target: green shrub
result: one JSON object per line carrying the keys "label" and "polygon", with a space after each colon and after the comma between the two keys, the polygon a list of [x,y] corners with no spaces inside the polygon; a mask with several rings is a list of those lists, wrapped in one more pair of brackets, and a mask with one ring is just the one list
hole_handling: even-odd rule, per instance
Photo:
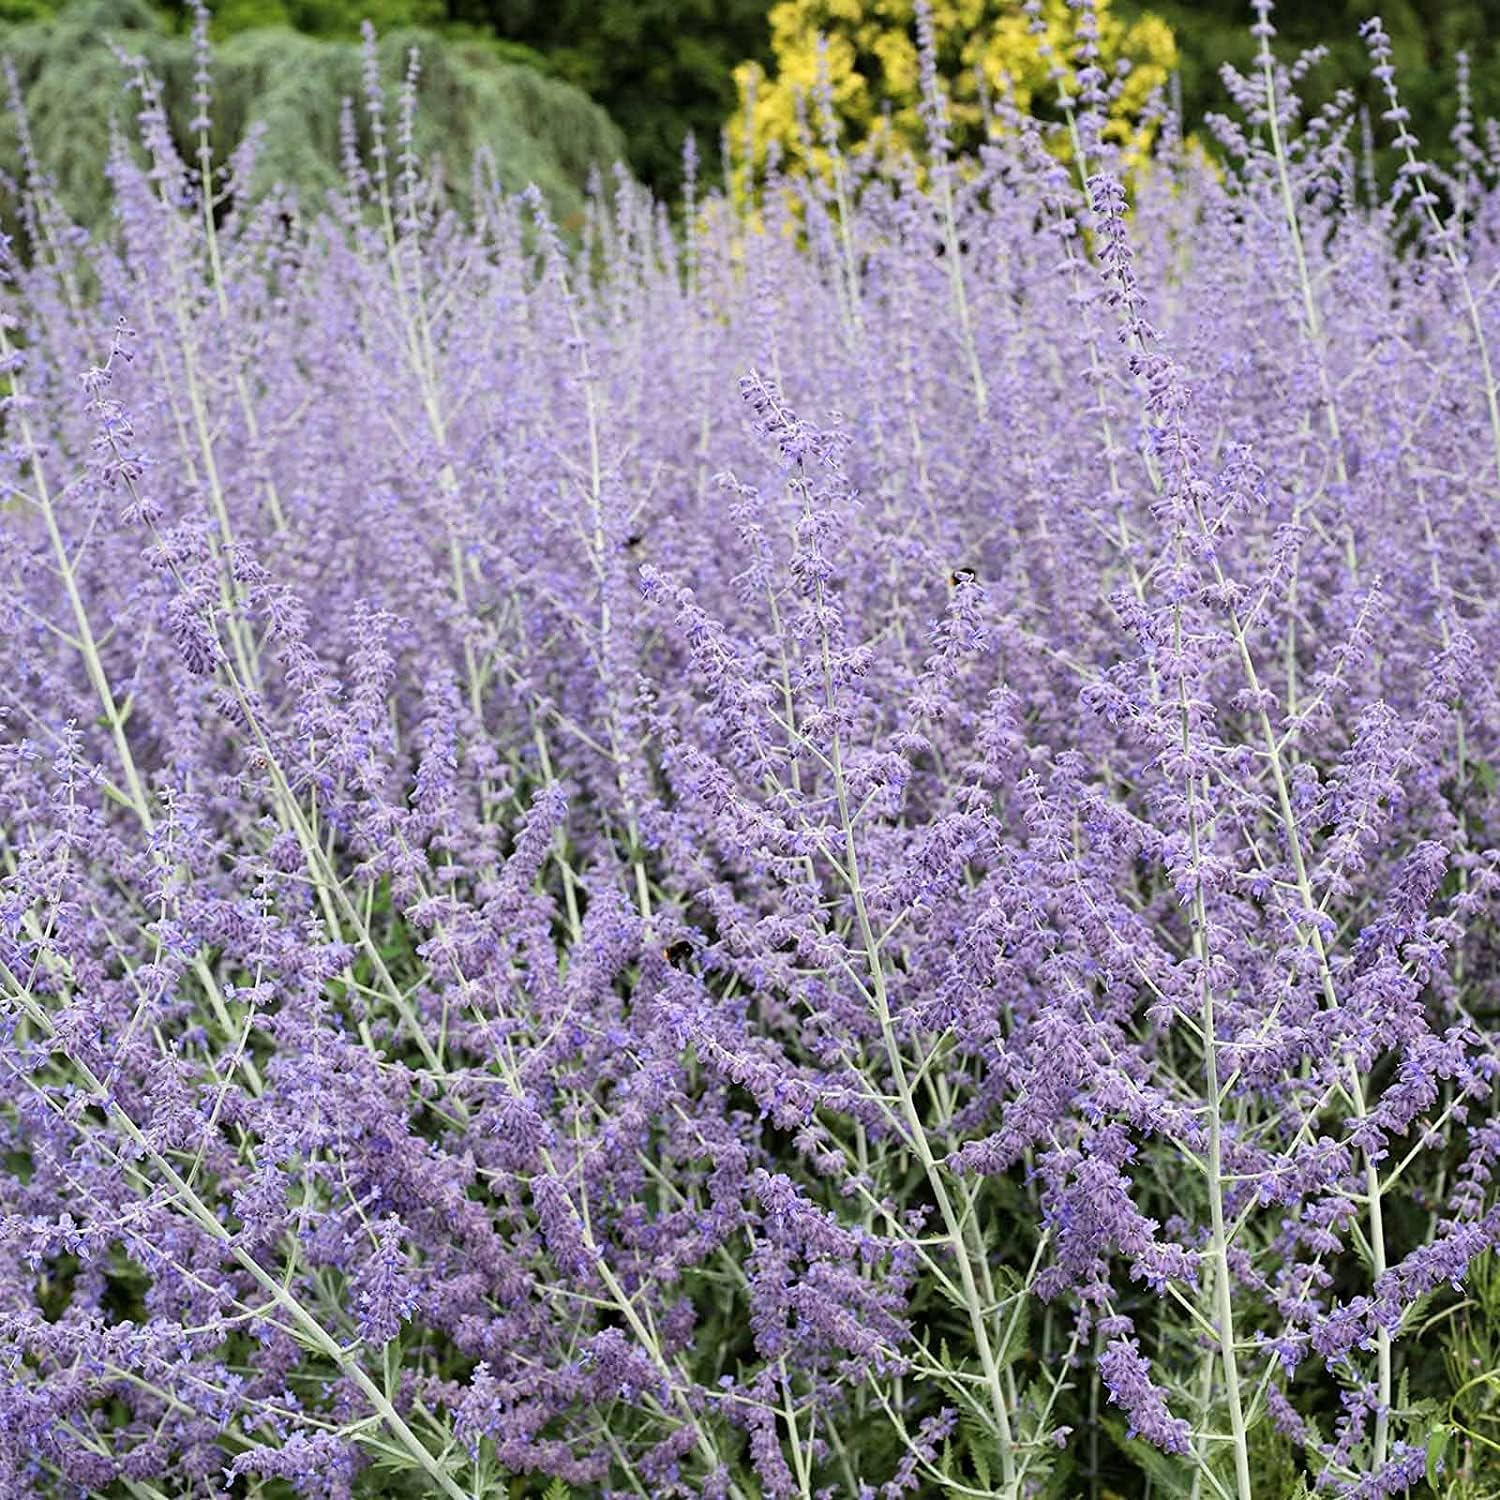
{"label": "green shrub", "polygon": [[[502,55],[484,39],[444,36],[407,26],[380,37],[381,70],[390,82],[402,77],[412,47],[421,53],[417,143],[425,160],[441,159],[447,192],[461,207],[468,191],[470,162],[481,147],[493,155],[501,182],[512,190],[536,182],[564,223],[580,212],[588,172],[624,158],[623,138],[604,112],[573,86]],[[94,226],[107,215],[107,186],[100,168],[113,127],[128,122],[136,106],[115,47],[143,58],[161,80],[172,127],[187,158],[195,153],[188,126],[194,114],[192,45],[140,0],[82,0],[45,19],[0,26],[0,49],[11,59],[38,156],[72,215]],[[317,39],[277,25],[234,34],[215,49],[213,145],[220,160],[258,124],[265,129],[250,187],[253,195],[280,184],[315,197],[336,184],[340,173],[339,122],[343,99],[362,95],[359,43],[344,39]],[[9,109],[0,125],[0,170],[14,177],[21,170],[19,123]]]}

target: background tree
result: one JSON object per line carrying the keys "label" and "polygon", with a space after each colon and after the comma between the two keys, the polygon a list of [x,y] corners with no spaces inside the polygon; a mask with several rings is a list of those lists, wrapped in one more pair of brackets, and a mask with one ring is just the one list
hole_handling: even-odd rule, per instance
{"label": "background tree", "polygon": [[213,7],[216,33],[222,36],[253,28],[273,26],[288,27],[315,37],[355,37],[366,18],[382,33],[412,26],[439,27],[447,20],[443,0],[221,0]]}
{"label": "background tree", "polygon": [[692,131],[710,171],[717,158],[720,133],[735,104],[734,68],[747,60],[769,61],[769,32],[767,0],[447,0],[448,19],[490,29],[496,35],[542,52],[553,72],[583,89],[607,110],[626,135],[631,166],[642,180],[671,195],[679,187],[684,139]]}
{"label": "background tree", "polygon": [[[599,126],[572,95],[549,90],[529,74],[491,70],[498,64],[524,64],[585,91],[621,128],[627,160],[638,177],[669,198],[679,191],[684,137],[696,134],[709,176],[715,172],[720,134],[737,106],[736,68],[760,68],[755,124],[762,148],[772,138],[795,141],[797,95],[809,91],[816,74],[816,36],[826,33],[836,98],[845,128],[856,140],[879,128],[888,107],[893,133],[915,140],[916,65],[910,0],[512,0],[216,0],[214,30],[220,41],[269,28],[280,39],[269,47],[244,45],[245,80],[277,94],[267,110],[285,114],[295,158],[313,137],[328,142],[327,111],[313,98],[292,104],[297,88],[270,59],[292,56],[288,32],[349,42],[365,17],[383,34],[415,27],[443,36],[465,79],[461,139],[483,138],[515,160],[558,133],[556,150],[571,161]],[[1378,8],[1393,38],[1403,94],[1426,153],[1445,160],[1456,106],[1454,57],[1469,52],[1476,114],[1500,112],[1500,0],[1288,0],[1275,15],[1280,54],[1325,44],[1330,54],[1306,82],[1304,94],[1315,108],[1342,86],[1355,87],[1378,116],[1380,104],[1358,34],[1359,23]],[[1118,109],[1121,122],[1175,68],[1188,119],[1227,103],[1217,68],[1226,60],[1246,68],[1253,62],[1249,0],[1113,0],[1104,11],[1106,60],[1130,59],[1136,66]],[[992,88],[1004,76],[1024,104],[1046,109],[1052,94],[1017,0],[936,0],[939,41],[955,100],[958,145],[973,144],[979,76]],[[47,86],[60,120],[72,119],[86,135],[116,98],[112,61],[89,45],[87,60],[75,50],[90,39],[76,27],[57,34],[58,78]],[[186,0],[149,8],[142,4],[106,6],[97,22],[169,39],[188,29]],[[54,44],[14,28],[55,15],[58,0],[0,0],[0,48],[36,57]],[[1066,44],[1074,21],[1064,0],[1045,0],[1050,35]],[[449,138],[458,108],[430,91],[438,141]],[[553,176],[552,192],[574,169],[564,163]],[[299,68],[318,53],[297,52]]]}
{"label": "background tree", "polygon": [[[1480,119],[1500,112],[1500,0],[1284,0],[1273,13],[1278,56],[1289,57],[1304,48],[1325,47],[1329,56],[1307,77],[1300,92],[1314,109],[1343,87],[1353,88],[1376,120],[1385,103],[1371,78],[1369,60],[1359,36],[1360,23],[1378,13],[1392,38],[1399,84],[1424,154],[1443,162],[1452,158],[1449,137],[1456,116],[1456,56],[1468,53],[1475,112]],[[1226,62],[1244,71],[1253,67],[1255,46],[1248,29],[1253,18],[1248,0],[1117,0],[1121,16],[1138,16],[1148,9],[1172,27],[1177,42],[1183,110],[1189,120],[1199,119],[1205,110],[1222,110],[1227,102],[1218,72]]]}
{"label": "background tree", "polygon": [[[829,97],[846,145],[881,138],[920,152],[925,146],[914,0],[780,0],[770,10],[772,66],[765,70],[752,61],[740,69],[741,106],[730,134],[737,139],[752,132],[758,159],[773,140],[793,162],[806,151],[808,103],[824,70]],[[950,97],[954,145],[960,152],[978,145],[984,130],[983,94],[1009,93],[1022,109],[1049,108],[1057,92],[1048,70],[1060,61],[1071,85],[1079,15],[1063,0],[1044,0],[1042,33],[1036,33],[1018,0],[934,0],[932,15],[938,62]],[[1177,58],[1171,29],[1149,12],[1125,19],[1100,0],[1097,9],[1103,65],[1126,74],[1110,113],[1117,132],[1128,133],[1151,94],[1166,84]]]}
{"label": "background tree", "polygon": [[[482,147],[492,156],[501,183],[513,190],[535,181],[564,222],[580,214],[588,173],[622,159],[625,142],[606,114],[578,88],[506,56],[489,40],[408,27],[382,34],[379,46],[384,75],[397,80],[412,46],[422,55],[416,120],[418,147],[425,160],[442,165],[445,190],[461,205],[469,189],[474,152]],[[128,121],[138,105],[127,91],[128,76],[111,50],[112,41],[145,60],[161,81],[174,135],[187,159],[197,148],[188,124],[194,115],[191,42],[141,0],[82,0],[51,17],[4,28],[0,48],[12,61],[30,129],[42,166],[57,181],[64,203],[83,223],[96,223],[107,207],[108,185],[101,171],[113,123]],[[278,183],[315,196],[338,183],[340,167],[339,121],[342,99],[362,96],[360,49],[352,40],[315,38],[280,26],[246,30],[219,44],[214,57],[213,144],[220,161],[257,125],[265,128],[248,189],[252,194]],[[0,170],[14,178],[21,172],[19,120],[8,110],[0,120]]]}

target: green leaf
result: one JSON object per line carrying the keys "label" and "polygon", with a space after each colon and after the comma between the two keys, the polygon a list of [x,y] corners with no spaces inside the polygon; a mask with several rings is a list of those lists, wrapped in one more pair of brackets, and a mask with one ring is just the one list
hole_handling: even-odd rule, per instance
{"label": "green leaf", "polygon": [[971,1437],[969,1449],[969,1457],[980,1486],[987,1490],[991,1487],[991,1472],[986,1449],[989,1439],[985,1433],[981,1442],[974,1442]]}
{"label": "green leaf", "polygon": [[1007,1309],[1003,1315],[1002,1328],[1008,1333],[1004,1344],[997,1354],[997,1363],[1003,1371],[1028,1352],[1032,1308],[1030,1297],[1023,1293],[1017,1306]]}
{"label": "green leaf", "polygon": [[1124,1421],[1106,1417],[1102,1423],[1118,1447],[1152,1481],[1153,1493],[1175,1500],[1191,1500],[1193,1492],[1193,1471],[1191,1465],[1138,1439],[1126,1437]]}
{"label": "green leaf", "polygon": [[959,1409],[959,1429],[962,1451],[968,1459],[981,1487],[988,1490],[991,1486],[991,1473],[988,1456],[997,1443],[994,1434],[987,1424],[973,1411],[966,1406]]}
{"label": "green leaf", "polygon": [[1437,1493],[1440,1489],[1440,1474],[1448,1445],[1453,1435],[1453,1429],[1445,1424],[1434,1425],[1428,1435],[1425,1474],[1428,1485]]}

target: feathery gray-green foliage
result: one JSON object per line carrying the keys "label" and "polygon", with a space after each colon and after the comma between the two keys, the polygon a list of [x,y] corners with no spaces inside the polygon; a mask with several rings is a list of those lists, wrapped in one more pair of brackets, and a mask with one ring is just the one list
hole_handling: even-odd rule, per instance
{"label": "feathery gray-green foliage", "polygon": [[[577,88],[503,57],[482,39],[458,39],[406,28],[380,38],[379,51],[391,101],[413,46],[421,56],[416,142],[425,161],[442,163],[448,195],[461,205],[469,188],[471,162],[481,148],[494,158],[500,182],[513,190],[534,181],[564,223],[580,212],[588,172],[624,158],[623,140],[607,115]],[[103,172],[112,126],[130,126],[137,105],[115,48],[142,58],[161,81],[174,133],[189,159],[196,149],[187,129],[194,112],[191,44],[140,0],[80,0],[51,18],[0,27],[0,51],[12,61],[38,157],[73,217],[92,227],[106,217],[109,198]],[[215,48],[213,144],[220,161],[257,125],[265,129],[249,188],[253,195],[280,184],[305,196],[325,192],[339,179],[341,101],[362,94],[359,46],[352,41],[315,39],[281,27],[237,34]],[[0,171],[15,179],[21,171],[19,122],[9,107],[0,121]]]}

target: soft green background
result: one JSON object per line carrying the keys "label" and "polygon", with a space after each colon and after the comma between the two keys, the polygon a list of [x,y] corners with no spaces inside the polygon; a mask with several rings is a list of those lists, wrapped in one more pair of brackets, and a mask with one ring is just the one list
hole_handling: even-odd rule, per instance
{"label": "soft green background", "polygon": [[[376,24],[394,77],[399,53],[418,40],[424,55],[423,126],[425,141],[449,160],[456,188],[472,148],[482,140],[496,150],[506,182],[539,181],[563,217],[576,213],[588,168],[624,156],[637,176],[670,198],[680,191],[683,138],[695,132],[710,175],[717,169],[719,131],[734,103],[733,67],[750,58],[767,61],[769,0],[223,0],[214,7],[220,95],[218,145],[228,145],[252,118],[271,127],[261,180],[279,173],[304,186],[328,182],[335,172],[338,99],[358,87],[354,43],[364,17]],[[106,37],[115,34],[165,75],[175,123],[191,118],[186,6],[177,0],[151,8],[144,0],[0,0],[0,48],[14,56],[41,153],[62,181],[70,204],[87,219],[101,202],[96,165],[112,119],[129,113]],[[1314,105],[1348,85],[1379,112],[1358,25],[1378,8],[1394,38],[1401,85],[1426,153],[1445,159],[1454,111],[1453,56],[1470,51],[1479,113],[1500,113],[1500,0],[1287,0],[1276,16],[1282,55],[1322,42],[1332,54],[1305,87]],[[1173,24],[1180,48],[1183,105],[1190,121],[1226,103],[1216,70],[1223,61],[1250,64],[1249,0],[1116,0],[1125,15],[1148,7]],[[0,134],[0,168],[15,169],[13,121]]]}

